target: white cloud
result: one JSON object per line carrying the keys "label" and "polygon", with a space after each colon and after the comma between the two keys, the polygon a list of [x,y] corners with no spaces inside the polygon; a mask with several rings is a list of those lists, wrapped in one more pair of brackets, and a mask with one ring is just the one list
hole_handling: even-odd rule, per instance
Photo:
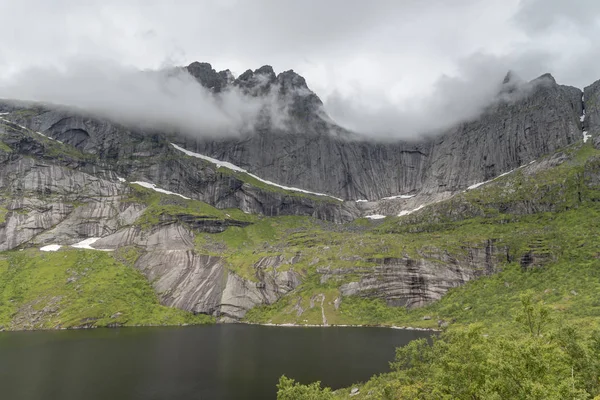
{"label": "white cloud", "polygon": [[[418,1],[376,0],[369,2],[338,0],[323,1],[237,0],[180,0],[176,2],[159,0],[52,0],[0,1],[0,76],[13,80],[13,88],[35,67],[40,75],[37,82],[46,86],[41,77],[54,77],[67,84],[52,68],[73,72],[73,57],[93,64],[108,59],[117,70],[144,69],[186,64],[195,60],[211,62],[217,69],[229,68],[236,73],[270,63],[278,72],[292,68],[305,77],[310,86],[325,102],[333,116],[342,124],[378,136],[407,137],[419,132],[441,129],[456,121],[477,113],[483,107],[504,73],[510,68],[527,80],[550,71],[561,83],[585,86],[600,77],[594,64],[600,53],[595,43],[599,33],[600,5],[595,0],[490,0]],[[231,98],[231,109],[206,105],[211,115],[208,126],[238,126],[253,110]],[[167,106],[156,115],[171,121],[178,118]],[[95,108],[106,108],[107,98],[87,101]],[[185,120],[199,118],[184,104]],[[93,71],[78,71],[80,79],[93,72],[94,78],[107,78]],[[70,87],[59,99],[78,98]],[[110,91],[95,86],[86,88],[106,94]],[[127,108],[134,114],[147,104]],[[182,99],[193,95],[180,87]],[[152,100],[150,108],[160,108],[162,103]],[[206,94],[193,93],[201,100]]]}

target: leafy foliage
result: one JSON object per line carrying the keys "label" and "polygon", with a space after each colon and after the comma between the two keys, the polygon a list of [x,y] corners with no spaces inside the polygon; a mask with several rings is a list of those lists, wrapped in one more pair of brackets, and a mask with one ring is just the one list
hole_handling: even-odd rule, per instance
{"label": "leafy foliage", "polygon": [[[576,328],[564,325],[550,332],[544,331],[538,323],[545,314],[535,311],[544,307],[532,304],[530,295],[523,295],[521,315],[529,315],[537,322],[530,325],[529,320],[519,317],[529,332],[516,331],[506,335],[486,335],[483,324],[474,324],[461,328],[451,329],[429,340],[420,338],[396,350],[396,359],[391,364],[392,372],[375,377],[361,387],[358,394],[351,396],[348,388],[334,392],[335,398],[416,399],[426,400],[451,399],[552,399],[589,399],[600,394],[600,332],[596,331],[587,336],[580,334]],[[328,391],[315,384],[307,385],[295,384],[293,393],[312,393],[314,399],[328,399]],[[292,387],[284,376],[281,381]],[[528,330],[534,325],[533,336]]]}
{"label": "leafy foliage", "polygon": [[277,396],[277,400],[328,400],[334,398],[331,389],[328,388],[322,389],[319,381],[308,385],[303,385],[296,382],[292,379],[282,376],[279,381],[277,388],[278,389]]}

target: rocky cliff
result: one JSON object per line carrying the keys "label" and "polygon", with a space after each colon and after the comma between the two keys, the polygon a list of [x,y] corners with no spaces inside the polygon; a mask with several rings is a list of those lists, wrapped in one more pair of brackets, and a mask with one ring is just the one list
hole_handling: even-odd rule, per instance
{"label": "rocky cliff", "polygon": [[[463,123],[443,134],[416,142],[372,143],[332,124],[323,111],[321,102],[307,86],[303,78],[290,71],[277,75],[267,66],[254,71],[247,71],[231,84],[253,89],[253,95],[260,95],[270,91],[280,92],[280,88],[289,88],[282,93],[295,93],[287,131],[262,126],[255,134],[240,139],[218,140],[186,140],[183,145],[198,152],[232,162],[269,179],[284,184],[291,184],[351,200],[367,199],[372,200],[400,194],[455,192],[513,169],[580,139],[582,128],[580,120],[583,111],[582,92],[576,88],[558,85],[552,76],[547,74],[527,84],[515,93],[505,93],[477,119]],[[198,79],[202,83],[208,81],[202,74]],[[286,85],[289,80],[296,84]],[[514,84],[506,81],[505,86]],[[212,72],[215,77],[221,73]]]}

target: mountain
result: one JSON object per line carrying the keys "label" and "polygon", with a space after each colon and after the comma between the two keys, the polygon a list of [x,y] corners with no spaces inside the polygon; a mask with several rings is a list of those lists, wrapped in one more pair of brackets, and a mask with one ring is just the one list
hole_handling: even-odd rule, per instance
{"label": "mountain", "polygon": [[[544,75],[530,83],[527,94],[516,93],[493,105],[478,119],[463,123],[438,136],[415,142],[374,143],[333,125],[326,115],[320,100],[307,86],[304,79],[291,71],[275,75],[271,67],[265,66],[253,71],[247,71],[230,84],[243,87],[257,96],[272,91],[287,95],[294,93],[290,114],[289,130],[262,128],[253,135],[240,139],[214,140],[190,139],[185,142],[185,146],[197,152],[234,163],[268,179],[287,185],[294,185],[350,200],[374,200],[401,194],[434,194],[457,191],[515,168],[576,141],[581,138],[582,93],[579,89],[558,85],[551,75]],[[212,71],[210,80],[206,74],[197,74],[196,63],[187,67],[202,85],[225,73]],[[513,86],[513,81],[506,81],[504,87]],[[219,89],[226,82],[220,80]],[[205,72],[211,66],[205,63]]]}
{"label": "mountain", "polygon": [[[387,316],[373,321],[363,307],[382,307],[386,314],[442,302],[447,291],[518,264],[524,270],[561,263],[569,245],[577,243],[566,224],[555,223],[568,212],[595,215],[598,145],[598,82],[582,90],[557,84],[549,74],[522,85],[507,77],[496,101],[479,117],[417,142],[372,142],[339,126],[328,117],[318,96],[310,90],[304,78],[292,71],[276,74],[268,65],[235,77],[228,71],[217,72],[207,63],[193,63],[184,69],[217,97],[233,88],[264,104],[253,128],[236,137],[218,139],[129,125],[65,107],[4,101],[0,105],[0,282],[0,327],[16,329],[196,322],[205,314],[223,321],[318,323],[389,323]],[[391,319],[414,323],[418,312]],[[538,224],[553,226],[541,232]],[[431,327],[431,321],[415,323]]]}

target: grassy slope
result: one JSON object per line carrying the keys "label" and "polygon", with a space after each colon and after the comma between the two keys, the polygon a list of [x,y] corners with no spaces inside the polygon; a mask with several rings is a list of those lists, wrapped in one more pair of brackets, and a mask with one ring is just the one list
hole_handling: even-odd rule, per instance
{"label": "grassy slope", "polygon": [[[294,309],[299,297],[301,306],[308,309],[310,298],[319,292],[326,295],[325,312],[329,323],[406,325],[435,328],[437,319],[454,320],[460,325],[483,321],[489,331],[511,330],[512,316],[519,305],[519,295],[523,290],[533,289],[538,297],[567,319],[591,328],[598,325],[600,310],[600,243],[598,239],[600,223],[600,206],[597,202],[598,190],[585,182],[586,173],[598,174],[597,157],[600,153],[589,145],[569,149],[571,160],[557,167],[530,176],[518,171],[478,190],[464,193],[447,202],[425,209],[420,215],[401,218],[389,218],[379,227],[361,232],[332,232],[322,225],[294,229],[293,233],[280,231],[271,247],[287,248],[288,254],[300,251],[307,256],[304,261],[291,267],[303,272],[308,279],[297,290],[273,305],[252,309],[246,318],[252,322],[271,322],[320,323],[320,311],[315,307],[298,318]],[[461,255],[465,247],[480,244],[487,239],[495,239],[498,247],[507,246],[514,262],[503,265],[500,274],[479,279],[452,290],[440,301],[422,309],[408,311],[402,308],[387,308],[383,301],[354,298],[344,298],[339,310],[335,310],[332,303],[339,295],[338,284],[320,284],[310,263],[311,259],[319,259],[319,265],[329,265],[336,268],[347,266],[360,265],[363,261],[343,261],[342,256],[378,257],[426,254],[428,249],[443,249],[454,255]],[[520,257],[531,249],[547,253],[550,261],[541,268],[523,270],[518,263]],[[512,204],[534,204],[552,207],[553,212],[543,212],[526,215],[502,213],[503,205]],[[253,244],[249,247],[239,246],[239,252],[249,252],[248,248],[256,249],[262,245]],[[452,211],[465,206],[469,211],[459,215]],[[431,316],[432,320],[422,320],[425,315]],[[466,214],[474,217],[462,219]]]}
{"label": "grassy slope", "polygon": [[[360,388],[358,396],[352,396],[349,387],[335,392],[321,391],[314,385],[293,387],[288,383],[280,387],[279,398],[343,399],[358,398],[412,399],[467,398],[489,398],[584,399],[598,395],[600,313],[600,244],[598,240],[600,221],[599,187],[594,182],[600,171],[599,152],[588,145],[567,149],[571,160],[558,167],[530,176],[519,171],[479,190],[465,193],[410,217],[389,219],[375,231],[383,235],[393,232],[427,247],[427,235],[436,240],[447,240],[448,248],[455,252],[457,242],[487,237],[508,245],[512,256],[518,256],[530,250],[548,252],[550,261],[537,269],[523,269],[517,262],[507,263],[499,274],[478,279],[452,290],[438,302],[419,310],[408,311],[385,307],[381,302],[346,298],[340,309],[360,319],[414,325],[422,323],[422,315],[457,320],[432,349],[416,343],[398,350],[398,361],[391,372],[376,376],[365,383],[351,386]],[[548,314],[542,336],[531,336],[518,319],[524,309],[520,299],[528,292]],[[274,318],[285,315],[284,301],[256,312],[250,318]]]}
{"label": "grassy slope", "polygon": [[0,258],[0,325],[7,329],[48,329],[60,327],[67,328],[91,323],[96,326],[106,326],[114,323],[128,326],[141,325],[174,325],[188,323],[204,323],[211,322],[212,318],[200,315],[196,316],[183,311],[159,305],[157,297],[149,283],[141,273],[125,263],[116,260],[115,255],[105,252],[71,249],[45,253],[34,249],[1,253]]}

